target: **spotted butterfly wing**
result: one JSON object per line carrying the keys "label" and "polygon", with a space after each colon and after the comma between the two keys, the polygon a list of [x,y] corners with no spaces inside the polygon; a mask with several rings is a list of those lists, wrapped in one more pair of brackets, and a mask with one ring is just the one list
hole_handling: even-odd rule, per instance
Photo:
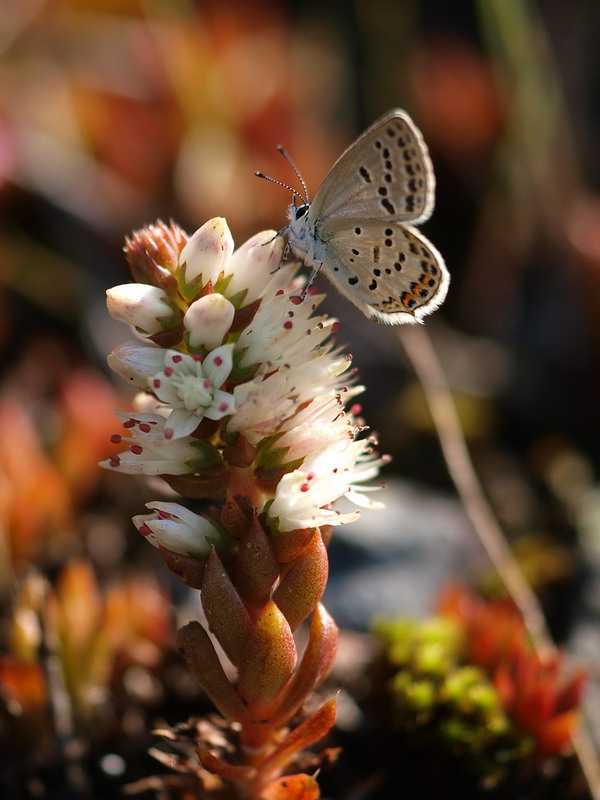
{"label": "spotted butterfly wing", "polygon": [[372,219],[357,223],[353,229],[340,229],[317,249],[318,259],[323,261],[323,270],[341,293],[372,319],[389,324],[396,324],[419,321],[442,303],[446,294],[448,280],[442,258],[434,246],[415,228],[409,225],[395,225]]}
{"label": "spotted butterfly wing", "polygon": [[386,219],[391,222],[419,224],[429,218],[434,206],[435,179],[427,148],[422,136],[408,115],[400,110],[394,110],[382,117],[364,132],[339,158],[329,172],[312,201],[309,214],[313,219],[330,220],[330,225],[347,218],[369,219]]}
{"label": "spotted butterfly wing", "polygon": [[290,212],[290,246],[307,264],[323,270],[338,289],[367,315],[376,320],[390,324],[420,321],[443,302],[448,288],[449,276],[442,257],[426,237],[408,223],[419,224],[430,216],[434,201],[435,180],[427,148],[420,133],[404,111],[394,110],[372,125],[342,155],[330,170],[305,214],[299,219],[300,208]]}

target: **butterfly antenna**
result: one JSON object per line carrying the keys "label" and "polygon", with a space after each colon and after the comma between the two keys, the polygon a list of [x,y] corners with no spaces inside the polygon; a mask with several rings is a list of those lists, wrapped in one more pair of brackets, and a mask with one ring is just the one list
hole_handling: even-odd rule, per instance
{"label": "butterfly antenna", "polygon": [[308,205],[309,201],[307,187],[303,178],[299,170],[291,157],[284,148],[283,146],[279,145],[277,148],[278,152],[284,157],[292,168],[299,180],[302,186],[304,193],[304,200]]}
{"label": "butterfly antenna", "polygon": [[299,192],[287,184],[283,182],[273,178],[263,173],[263,172],[258,171],[254,174],[260,178],[265,179],[273,183],[289,190],[304,203],[306,201]]}

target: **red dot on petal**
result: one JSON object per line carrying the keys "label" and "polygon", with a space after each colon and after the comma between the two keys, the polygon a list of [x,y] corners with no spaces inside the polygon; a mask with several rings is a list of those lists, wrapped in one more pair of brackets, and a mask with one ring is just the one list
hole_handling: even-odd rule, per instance
{"label": "red dot on petal", "polygon": [[224,412],[226,412],[229,408],[228,404],[226,402],[222,402],[219,407],[219,411]]}
{"label": "red dot on petal", "polygon": [[205,377],[202,381],[202,385],[204,388],[208,388],[211,386],[211,382],[210,379],[206,378]]}
{"label": "red dot on petal", "polygon": [[111,455],[109,459],[109,462],[111,466],[115,467],[119,465],[120,465],[121,460],[119,456],[117,455]]}
{"label": "red dot on petal", "polygon": [[143,535],[143,536],[147,536],[152,534],[152,530],[146,524],[142,524],[138,529],[139,533]]}
{"label": "red dot on petal", "polygon": [[182,356],[180,355],[174,355],[172,356],[172,360],[174,363],[178,363],[182,361]]}
{"label": "red dot on petal", "polygon": [[193,356],[193,360],[201,363],[204,359],[204,357],[200,354],[194,354]]}
{"label": "red dot on petal", "polygon": [[123,440],[122,439],[121,435],[117,434],[113,434],[110,438],[111,442],[116,444],[121,442]]}
{"label": "red dot on petal", "polygon": [[130,428],[134,427],[136,423],[134,419],[130,419],[123,423],[123,427],[126,428]]}
{"label": "red dot on petal", "polygon": [[171,519],[171,514],[163,510],[157,510],[158,514],[159,517],[163,519]]}
{"label": "red dot on petal", "polygon": [[166,428],[164,432],[164,438],[168,440],[172,439],[174,432],[175,431],[171,428]]}
{"label": "red dot on petal", "polygon": [[295,305],[300,305],[302,302],[302,297],[299,295],[295,295],[290,297],[290,301]]}
{"label": "red dot on petal", "polygon": [[303,492],[307,492],[309,489],[310,488],[308,483],[305,483],[300,486],[300,491]]}
{"label": "red dot on petal", "polygon": [[156,378],[153,381],[153,385],[155,388],[159,388],[161,384],[161,383],[160,379]]}
{"label": "red dot on petal", "polygon": [[293,324],[292,322],[288,320],[283,325],[284,329],[290,330],[293,326]]}
{"label": "red dot on petal", "polygon": [[140,455],[143,451],[143,447],[140,445],[131,445],[130,450],[133,454]]}
{"label": "red dot on petal", "polygon": [[147,433],[151,431],[151,426],[147,423],[140,423],[139,428],[142,432],[146,432]]}
{"label": "red dot on petal", "polygon": [[173,368],[171,367],[165,367],[164,372],[164,374],[168,377],[170,377],[173,373]]}
{"label": "red dot on petal", "polygon": [[279,296],[284,294],[284,291],[281,289],[276,292],[275,296]]}
{"label": "red dot on petal", "polygon": [[213,359],[215,366],[221,366],[223,363],[223,359],[219,356],[218,356]]}

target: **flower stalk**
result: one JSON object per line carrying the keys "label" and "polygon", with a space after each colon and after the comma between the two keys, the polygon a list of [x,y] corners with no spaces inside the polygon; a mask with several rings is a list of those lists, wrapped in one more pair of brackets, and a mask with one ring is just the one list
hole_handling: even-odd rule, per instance
{"label": "flower stalk", "polygon": [[[189,764],[191,775],[209,775],[204,791],[215,791],[215,778],[245,798],[295,796],[293,786],[318,797],[314,777],[300,773],[289,775],[300,752],[325,736],[335,721],[334,698],[297,723],[306,699],[322,684],[335,662],[337,626],[320,602],[328,576],[327,546],[333,526],[354,521],[359,511],[339,511],[334,504],[343,496],[361,507],[377,508],[363,483],[374,478],[385,459],[376,455],[362,423],[346,405],[360,390],[349,358],[332,341],[338,323],[317,311],[323,296],[311,295],[299,306],[294,301],[301,286],[292,263],[282,263],[283,242],[272,230],[259,233],[236,250],[224,219],[207,221],[190,239],[176,226],[158,223],[134,234],[124,249],[136,283],[108,290],[108,312],[131,327],[136,338],[114,349],[107,361],[116,373],[140,390],[133,413],[117,412],[123,429],[111,439],[120,448],[101,465],[113,471],[159,477],[183,498],[211,502],[198,513],[176,502],[149,501],[149,513],[134,516],[135,527],[161,554],[167,566],[186,584],[198,590],[209,631],[196,621],[179,630],[177,646],[208,697],[225,720],[227,747],[220,752],[210,737],[196,733],[195,744],[201,766]],[[309,623],[308,642],[300,653],[294,634],[305,620]],[[233,682],[216,652],[215,639],[236,671]]]}

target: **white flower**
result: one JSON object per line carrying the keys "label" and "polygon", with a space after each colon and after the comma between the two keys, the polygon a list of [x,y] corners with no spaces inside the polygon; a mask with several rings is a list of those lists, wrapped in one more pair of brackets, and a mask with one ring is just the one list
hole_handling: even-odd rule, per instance
{"label": "white flower", "polygon": [[107,290],[107,307],[109,312],[114,319],[132,325],[147,334],[154,334],[162,331],[174,316],[174,311],[169,303],[167,294],[160,288],[139,283],[131,283],[117,286]]}
{"label": "white flower", "polygon": [[154,511],[150,514],[133,516],[133,522],[140,533],[145,536],[148,541],[156,547],[160,545],[173,552],[197,557],[208,556],[211,544],[218,542],[221,537],[220,531],[204,517],[195,514],[177,503],[155,501],[147,503],[146,507]]}
{"label": "white flower", "polygon": [[381,508],[381,504],[368,501],[361,493],[378,487],[359,487],[354,485],[374,476],[385,461],[370,454],[368,440],[349,441],[345,439],[307,457],[301,467],[283,476],[278,485],[268,515],[275,520],[279,531],[288,531],[300,528],[314,527],[326,524],[339,525],[354,521],[360,516],[358,511],[344,513],[328,508],[333,502],[343,496],[364,507]]}
{"label": "white flower", "polygon": [[[250,326],[243,330],[236,344],[236,351],[241,354],[241,365],[247,365],[270,362],[275,366],[282,364],[304,364],[321,354],[321,348],[338,325],[337,320],[322,315],[315,317],[310,316],[324,299],[324,295],[308,296],[301,305],[293,305],[290,301],[290,294],[280,290],[272,295],[265,292],[262,302]],[[330,350],[332,346],[326,346],[326,351]]]}
{"label": "white flower", "polygon": [[190,437],[182,438],[176,441],[171,441],[165,437],[165,426],[167,422],[163,416],[156,414],[137,414],[133,416],[116,410],[116,415],[121,421],[126,434],[115,434],[111,439],[115,444],[130,443],[129,449],[111,456],[107,460],[100,462],[100,466],[127,474],[143,474],[151,476],[164,475],[181,475],[190,474],[212,463],[208,453],[206,444]]}
{"label": "white flower", "polygon": [[213,293],[204,296],[192,303],[184,316],[184,325],[189,333],[189,343],[191,348],[197,348],[204,345],[209,351],[221,345],[230,328],[235,312],[234,306],[222,295],[218,293]]}
{"label": "white flower", "polygon": [[148,385],[157,398],[172,409],[165,432],[167,438],[177,439],[187,436],[193,432],[204,417],[218,421],[235,410],[234,396],[219,389],[231,373],[233,345],[224,345],[211,351],[203,360],[199,357],[194,357],[172,350],[166,351],[164,369],[148,379]]}

